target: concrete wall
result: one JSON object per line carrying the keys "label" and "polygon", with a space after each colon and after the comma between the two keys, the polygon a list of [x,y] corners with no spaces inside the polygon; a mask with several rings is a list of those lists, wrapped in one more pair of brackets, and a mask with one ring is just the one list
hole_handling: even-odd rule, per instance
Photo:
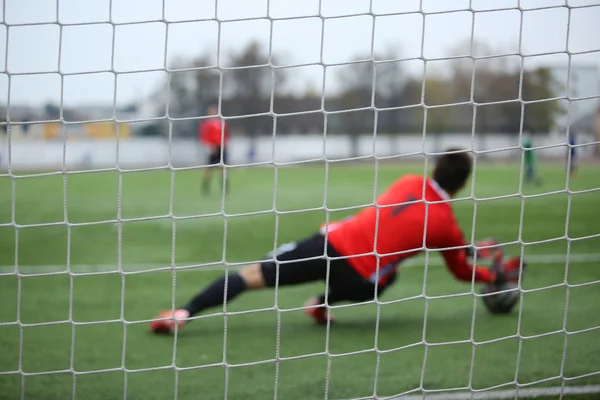
{"label": "concrete wall", "polygon": [[[275,139],[271,137],[262,137],[253,141],[245,137],[234,137],[230,143],[229,162],[236,165],[250,163],[250,150],[254,148],[253,162],[276,162],[281,163],[324,159],[346,159],[352,157],[354,148],[358,156],[394,157],[424,152],[439,152],[450,146],[459,146],[487,152],[480,157],[499,160],[518,159],[520,153],[519,149],[506,150],[518,145],[518,136],[490,135],[480,136],[473,140],[469,134],[428,135],[425,140],[419,135],[379,136],[375,139],[368,135],[359,136],[355,143],[350,136],[338,135],[325,138],[320,134],[282,136]],[[35,140],[12,140],[10,148],[12,169],[61,169],[64,161],[67,169],[111,168],[117,166],[117,149],[120,168],[134,168],[167,166],[169,162],[176,167],[187,167],[203,165],[205,160],[204,151],[194,140],[175,140],[170,148],[167,140],[158,138],[132,138],[117,141],[111,139],[101,140],[81,140],[67,142]],[[535,137],[535,147],[552,146],[537,152],[539,158],[564,158],[567,150],[564,135],[547,135]],[[8,167],[9,146],[5,136],[0,143],[0,168],[4,169]],[[594,135],[578,135],[577,144],[595,143]],[[578,153],[583,157],[592,155],[594,146],[590,144],[578,149]]]}

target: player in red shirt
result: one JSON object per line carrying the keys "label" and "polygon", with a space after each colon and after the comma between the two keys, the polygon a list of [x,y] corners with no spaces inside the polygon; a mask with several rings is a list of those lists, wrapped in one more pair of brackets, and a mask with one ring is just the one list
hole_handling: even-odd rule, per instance
{"label": "player in red shirt", "polygon": [[204,174],[202,184],[202,190],[204,194],[208,194],[210,190],[210,183],[213,169],[218,167],[221,171],[222,182],[225,186],[225,191],[228,192],[229,185],[226,176],[223,178],[224,170],[223,166],[227,163],[227,148],[229,137],[229,132],[227,123],[218,116],[218,109],[215,105],[207,108],[207,115],[212,117],[201,121],[198,132],[200,143],[207,147],[209,155],[208,158],[208,165],[204,170]]}
{"label": "player in red shirt", "polygon": [[[173,332],[177,323],[181,327],[194,315],[211,307],[222,306],[225,293],[228,302],[246,290],[292,285],[328,279],[327,304],[324,293],[307,301],[305,312],[320,324],[332,319],[327,306],[342,301],[359,302],[369,301],[380,295],[396,280],[398,268],[402,261],[427,249],[440,251],[450,272],[460,281],[493,284],[517,282],[525,266],[518,257],[505,262],[492,250],[500,246],[494,241],[477,242],[475,248],[466,242],[453,214],[449,201],[464,187],[471,173],[472,161],[468,153],[455,149],[450,149],[437,160],[431,179],[427,179],[420,175],[407,175],[397,180],[377,199],[376,204],[345,220],[322,226],[318,233],[297,243],[284,245],[268,256],[266,261],[249,266],[240,271],[217,279],[188,303],[174,312],[164,311],[150,325],[154,333]],[[488,258],[494,253],[494,261],[490,267],[472,265],[469,260],[476,252],[478,259]]]}

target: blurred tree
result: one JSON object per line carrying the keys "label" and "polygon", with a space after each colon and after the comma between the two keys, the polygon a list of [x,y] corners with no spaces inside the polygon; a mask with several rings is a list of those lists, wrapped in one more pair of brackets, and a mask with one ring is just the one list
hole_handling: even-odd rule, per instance
{"label": "blurred tree", "polygon": [[[220,79],[218,69],[214,68],[209,55],[205,54],[197,57],[191,60],[179,59],[174,61],[171,66],[174,71],[170,72],[168,106],[169,104],[169,115],[173,117],[183,117],[198,116],[203,114],[205,108],[212,103],[216,103],[219,98]],[[159,88],[159,95],[160,91],[165,89]]]}
{"label": "blurred tree", "polygon": [[[274,71],[268,64],[278,64],[278,55],[270,54],[258,41],[254,41],[225,58],[226,61],[221,63],[221,68],[217,67],[210,54],[203,54],[193,59],[177,59],[169,66],[173,70],[168,81],[170,97],[159,101],[159,107],[164,110],[168,101],[170,116],[175,118],[203,116],[207,107],[212,104],[217,104],[221,99],[222,113],[226,116],[248,116],[248,118],[230,120],[230,128],[252,134],[272,133],[272,119],[268,116],[256,116],[257,114],[266,113],[270,110],[271,92],[276,97],[282,92],[288,75],[281,70]],[[192,121],[184,127],[181,123],[178,130],[181,134],[190,135],[195,134],[197,122]],[[156,89],[157,99],[165,92],[165,87]]]}
{"label": "blurred tree", "polygon": [[454,102],[451,88],[452,82],[444,79],[429,78],[425,82],[425,93],[424,97],[425,105],[430,106],[438,106],[440,107],[430,108],[427,111],[426,127],[428,132],[433,132],[438,133],[445,132],[451,129],[452,117],[452,113],[453,109],[447,105]]}
{"label": "blurred tree", "polygon": [[137,104],[133,103],[126,106],[119,108],[118,111],[131,113],[136,112],[137,112],[139,108]]}
{"label": "blurred tree", "polygon": [[44,110],[45,114],[48,119],[59,119],[60,117],[60,107],[52,103],[48,103],[44,105]]}
{"label": "blurred tree", "polygon": [[445,132],[454,128],[454,117],[456,117],[454,107],[449,105],[456,101],[452,91],[453,82],[440,76],[434,76],[426,79],[424,83],[420,78],[414,78],[408,82],[404,91],[406,102],[417,106],[407,110],[410,114],[410,130],[415,131],[415,128],[422,128],[424,112],[424,108],[420,105],[422,96],[426,106],[431,108],[427,108],[426,126],[427,132]]}
{"label": "blurred tree", "polygon": [[396,50],[392,49],[388,49],[383,55],[382,60],[375,65],[375,86],[376,92],[374,98],[376,108],[384,108],[391,109],[384,112],[378,112],[378,133],[396,133],[406,129],[403,128],[415,124],[411,122],[411,110],[395,108],[410,105],[408,88],[411,81],[410,75],[406,73],[401,61],[397,61],[400,57]]}
{"label": "blurred tree", "polygon": [[338,94],[329,99],[333,109],[347,112],[331,115],[332,131],[351,134],[353,138],[352,142],[353,154],[357,156],[358,146],[358,134],[373,133],[374,129],[391,132],[397,131],[399,123],[398,113],[379,113],[377,119],[377,127],[375,127],[375,111],[370,107],[384,108],[402,105],[404,88],[409,81],[402,68],[395,51],[388,49],[384,54],[376,55],[372,62],[369,55],[359,55],[354,59],[367,61],[359,61],[340,68],[336,77],[340,89]]}
{"label": "blurred tree", "polygon": [[258,41],[252,41],[238,52],[230,55],[228,64],[234,69],[227,70],[229,89],[235,89],[235,96],[240,98],[261,100],[270,98],[272,91],[277,91],[278,86],[282,86],[285,81],[285,75],[281,74],[275,74],[272,68],[268,66],[269,61],[273,64],[278,64],[277,55],[271,55],[270,60],[268,52],[267,53]]}
{"label": "blurred tree", "polygon": [[342,113],[330,115],[329,119],[330,123],[328,133],[333,133],[338,132],[351,135],[351,156],[354,157],[358,156],[358,135],[374,131],[374,114],[372,110],[363,108],[371,107],[372,103],[374,84],[374,74],[375,68],[373,62],[365,62],[355,63],[342,67],[337,74],[338,83],[341,89],[338,95],[333,97],[333,109],[337,111],[347,111]]}
{"label": "blurred tree", "polygon": [[[334,108],[337,110],[348,110],[367,107],[370,107],[372,102],[374,81],[374,64],[371,62],[362,62],[348,65],[341,68],[337,75],[338,83],[341,89],[339,94],[335,99],[335,104]],[[363,131],[372,129],[373,121],[366,121],[362,119],[356,114],[352,113],[343,117],[343,123],[340,124],[341,129],[348,132],[355,131]]]}
{"label": "blurred tree", "polygon": [[471,99],[479,105],[476,110],[476,132],[483,133],[495,132],[516,133],[520,131],[522,118],[524,129],[540,132],[548,132],[553,128],[557,117],[564,111],[558,101],[544,101],[526,104],[523,113],[521,100],[526,101],[550,99],[555,97],[558,86],[549,69],[541,68],[521,71],[521,66],[516,56],[502,56],[510,52],[491,48],[487,43],[474,42],[472,48],[470,41],[460,42],[453,50],[452,54],[463,54],[489,58],[473,60],[468,57],[456,59],[452,63],[452,73],[451,78],[454,101],[467,101]]}
{"label": "blurred tree", "polygon": [[[44,106],[44,111],[46,119],[57,120],[61,118],[61,107],[53,103],[46,103]],[[87,115],[78,115],[78,113],[72,109],[64,107],[62,109],[62,117],[64,121],[74,121],[89,118]]]}
{"label": "blurred tree", "polygon": [[[562,110],[558,101],[537,101],[555,97],[556,85],[549,70],[543,68],[521,72],[518,58],[492,48],[487,43],[467,40],[456,45],[450,53],[457,58],[447,62],[437,74],[428,74],[424,83],[421,76],[411,76],[405,73],[394,48],[372,58],[370,54],[354,58],[360,60],[338,68],[336,76],[339,90],[326,99],[326,110],[345,111],[327,116],[328,133],[365,134],[377,129],[378,134],[421,130],[423,119],[422,96],[427,106],[435,106],[427,111],[427,130],[431,132],[468,131],[472,129],[473,107],[467,104],[463,106],[443,106],[455,103],[467,103],[473,100],[476,104],[475,132],[501,132],[514,133],[520,130],[522,114],[525,128],[543,132],[552,129],[555,119]],[[316,88],[307,85],[304,92],[292,94],[288,70],[271,66],[281,65],[278,54],[272,54],[260,42],[254,41],[234,52],[224,56],[219,69],[210,54],[203,54],[193,59],[179,59],[172,63],[169,82],[169,99],[165,98],[166,86],[155,92],[163,110],[169,103],[169,115],[178,118],[203,116],[207,106],[221,101],[224,116],[242,116],[230,120],[231,129],[253,135],[272,134],[273,120],[269,113],[272,101],[276,114],[316,111],[310,115],[304,114],[288,118],[279,118],[277,131],[281,133],[322,126],[320,111],[321,97]],[[197,121],[191,120],[187,123],[179,123],[176,134],[196,135]],[[521,99],[526,102],[536,101],[525,105],[523,114]],[[374,126],[377,111],[377,127]]]}
{"label": "blurred tree", "polygon": [[268,64],[275,65],[280,64],[279,56],[268,51],[257,41],[252,41],[238,52],[231,54],[228,59],[229,68],[224,71],[224,92],[229,100],[224,107],[224,114],[229,115],[245,115],[249,117],[236,121],[232,121],[232,126],[239,125],[240,129],[252,135],[264,133],[272,134],[272,118],[268,116],[257,116],[257,114],[270,112],[271,99],[275,102],[277,97],[283,94],[288,75],[283,69],[276,70]]}
{"label": "blurred tree", "polygon": [[549,69],[544,67],[524,73],[522,93],[522,98],[524,101],[541,100],[548,100],[540,102],[530,103],[525,105],[524,114],[524,126],[528,129],[534,132],[549,132],[555,129],[557,118],[566,111],[563,107],[561,103],[555,100],[549,100],[557,96],[556,91],[559,86],[556,80]]}
{"label": "blurred tree", "polygon": [[[550,132],[555,126],[558,116],[565,111],[557,100],[549,100],[556,96],[556,82],[547,68],[539,68],[534,70],[523,71],[522,78],[520,71],[489,74],[484,86],[487,93],[480,93],[476,101],[481,102],[493,102],[504,101],[485,107],[488,111],[478,119],[477,129],[481,132],[489,132],[493,131],[509,133],[519,133],[522,124],[524,130],[535,132]],[[523,107],[521,100],[527,102],[536,101],[532,103],[526,103]],[[521,89],[519,94],[519,85]]]}
{"label": "blurred tree", "polygon": [[162,131],[161,126],[161,124],[157,123],[151,123],[140,127],[139,131],[139,135],[142,136],[160,136]]}

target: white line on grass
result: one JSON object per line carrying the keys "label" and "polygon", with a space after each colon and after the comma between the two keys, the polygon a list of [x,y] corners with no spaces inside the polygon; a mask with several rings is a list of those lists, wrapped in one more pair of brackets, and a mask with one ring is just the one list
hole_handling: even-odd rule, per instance
{"label": "white line on grass", "polygon": [[[552,396],[557,396],[561,394],[568,395],[575,395],[600,393],[600,385],[589,385],[585,386],[574,386],[520,389],[498,390],[478,392],[454,392],[450,391],[431,394],[408,395],[402,396],[378,397],[378,399],[384,400],[480,400],[497,400],[521,398],[536,398]],[[372,397],[365,397],[353,400],[366,400],[375,399]]]}
{"label": "white line on grass", "polygon": [[[528,265],[548,265],[558,263],[565,263],[567,259],[566,254],[548,254],[546,255],[531,255],[525,257]],[[88,264],[83,264],[79,265],[71,265],[70,269],[72,273],[119,272],[117,264],[100,264],[96,265]],[[18,265],[18,272],[21,274],[66,272],[66,265]],[[133,263],[133,264],[123,264],[123,272],[133,272],[150,271],[160,269],[171,268],[170,263]],[[568,258],[569,262],[580,263],[593,263],[600,262],[600,253],[581,253],[577,254],[571,254]],[[199,271],[219,271],[225,268],[221,265],[209,265],[209,266],[182,264],[184,265],[176,265],[175,269]],[[406,260],[400,268],[407,268],[424,267],[423,257]],[[429,259],[429,266],[434,266],[438,267],[444,265],[442,258],[437,255]],[[0,267],[0,274],[8,274],[15,273],[15,265],[4,265]],[[231,269],[241,268],[241,266],[230,266]]]}

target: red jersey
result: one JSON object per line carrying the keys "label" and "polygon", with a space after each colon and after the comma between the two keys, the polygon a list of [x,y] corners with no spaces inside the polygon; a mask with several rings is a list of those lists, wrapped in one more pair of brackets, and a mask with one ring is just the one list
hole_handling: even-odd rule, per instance
{"label": "red jersey", "polygon": [[215,146],[220,147],[222,144],[222,134],[223,136],[223,145],[226,146],[228,141],[229,132],[228,131],[228,127],[225,121],[215,117],[205,120],[200,124],[199,129],[199,137],[200,141],[206,145],[211,146]]}
{"label": "red jersey", "polygon": [[[322,226],[321,231],[327,238],[332,247],[342,256],[346,257],[349,264],[366,279],[375,282],[377,270],[379,270],[380,283],[385,283],[390,273],[394,271],[400,262],[427,249],[442,249],[468,245],[455,219],[451,206],[447,201],[450,197],[435,182],[418,175],[406,175],[398,180],[384,193],[377,199],[376,204],[343,221],[331,223],[328,227]],[[473,267],[467,260],[467,254],[464,248],[441,250],[447,266],[457,279],[471,282]],[[488,269],[483,267],[475,267],[475,281],[491,283],[493,278]]]}

